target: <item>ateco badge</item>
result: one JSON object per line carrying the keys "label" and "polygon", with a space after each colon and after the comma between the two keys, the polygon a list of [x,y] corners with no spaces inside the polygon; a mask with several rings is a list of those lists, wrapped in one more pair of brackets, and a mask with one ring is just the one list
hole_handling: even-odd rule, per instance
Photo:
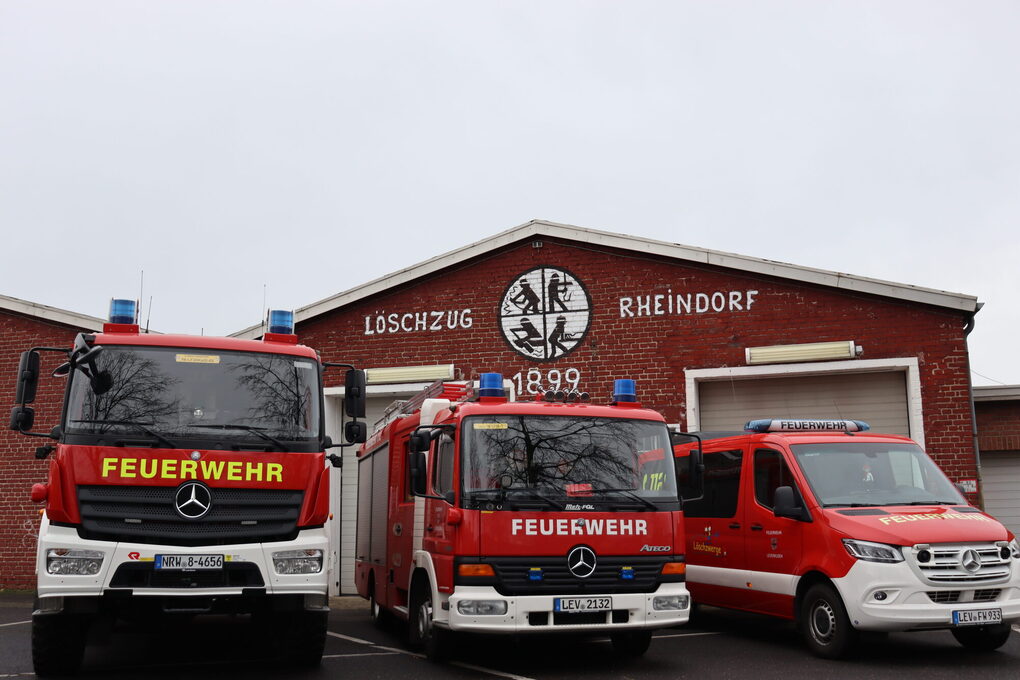
{"label": "ateco badge", "polygon": [[543,266],[526,271],[514,277],[507,287],[500,302],[498,314],[501,333],[510,347],[523,356],[539,361],[550,361],[562,358],[578,347],[590,329],[591,301],[587,290],[578,278],[566,270],[557,267]]}
{"label": "ateco badge", "polygon": [[175,496],[175,508],[182,517],[193,520],[201,518],[208,513],[211,507],[211,492],[207,486],[198,481],[189,481],[178,487]]}

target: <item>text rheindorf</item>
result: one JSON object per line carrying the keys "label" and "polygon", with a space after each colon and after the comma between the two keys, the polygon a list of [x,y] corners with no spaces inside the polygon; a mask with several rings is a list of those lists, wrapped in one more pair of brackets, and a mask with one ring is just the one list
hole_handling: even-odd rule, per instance
{"label": "text rheindorf", "polygon": [[647,535],[647,521],[642,519],[563,519],[511,519],[511,525],[512,535],[522,534],[527,535],[607,535],[611,536],[642,535]]}

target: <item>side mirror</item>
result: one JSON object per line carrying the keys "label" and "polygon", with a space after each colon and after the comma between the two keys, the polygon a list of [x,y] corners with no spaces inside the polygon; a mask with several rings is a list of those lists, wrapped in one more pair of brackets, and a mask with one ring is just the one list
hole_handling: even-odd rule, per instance
{"label": "side mirror", "polygon": [[773,512],[776,517],[783,517],[801,521],[810,521],[811,517],[809,513],[798,498],[792,486],[780,486],[775,491]]}
{"label": "side mirror", "polygon": [[691,449],[687,455],[674,459],[678,483],[678,491],[682,502],[694,501],[702,498],[704,494],[704,472],[705,468],[703,454],[700,449]]}
{"label": "side mirror", "polygon": [[409,439],[409,450],[412,452],[424,452],[429,449],[431,440],[431,433],[426,430],[424,431],[417,431],[412,434]]}
{"label": "side mirror", "polygon": [[345,392],[344,396],[345,412],[348,417],[353,418],[364,418],[366,411],[366,376],[365,371],[356,369],[351,369],[346,372],[345,379]]}
{"label": "side mirror", "polygon": [[344,427],[344,435],[346,440],[350,443],[364,443],[367,439],[367,424],[362,421],[348,421]]}
{"label": "side mirror", "polygon": [[15,431],[24,432],[30,430],[34,423],[34,408],[20,405],[14,407],[11,412],[10,423],[10,429]]}
{"label": "side mirror", "polygon": [[426,484],[427,472],[426,459],[424,451],[413,451],[409,454],[410,476],[411,490],[413,495],[418,496],[426,496]]}
{"label": "side mirror", "polygon": [[[34,402],[36,395],[39,378],[40,362],[40,354],[36,351],[30,350],[22,353],[19,361],[15,402],[19,404],[26,404]],[[29,426],[24,429],[29,429]]]}

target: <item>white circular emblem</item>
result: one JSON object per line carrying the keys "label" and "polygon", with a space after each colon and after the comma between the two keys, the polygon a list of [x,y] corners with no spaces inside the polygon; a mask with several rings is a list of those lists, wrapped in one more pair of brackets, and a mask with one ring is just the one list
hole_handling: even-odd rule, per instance
{"label": "white circular emblem", "polygon": [[175,494],[175,506],[178,513],[184,518],[194,520],[202,517],[209,512],[211,505],[211,493],[208,487],[198,481],[190,481],[179,486]]}
{"label": "white circular emblem", "polygon": [[512,349],[525,357],[539,361],[552,361],[564,357],[579,346],[589,330],[591,313],[591,301],[587,290],[578,278],[563,268],[544,266],[529,270],[515,277],[506,288],[500,303],[498,314],[502,335]]}
{"label": "white circular emblem", "polygon": [[973,550],[969,549],[963,552],[961,562],[963,569],[970,573],[976,573],[981,567],[981,559],[978,553]]}
{"label": "white circular emblem", "polygon": [[567,567],[573,575],[579,578],[586,578],[590,576],[594,573],[596,565],[596,556],[594,552],[591,548],[582,545],[574,548],[568,553],[567,560]]}

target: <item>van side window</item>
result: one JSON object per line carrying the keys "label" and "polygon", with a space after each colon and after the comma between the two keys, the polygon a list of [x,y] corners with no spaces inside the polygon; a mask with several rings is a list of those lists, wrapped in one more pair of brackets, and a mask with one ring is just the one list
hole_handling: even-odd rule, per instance
{"label": "van side window", "polygon": [[443,435],[439,440],[436,446],[436,460],[433,469],[433,489],[436,493],[441,495],[453,490],[454,442],[449,436]]}
{"label": "van side window", "polygon": [[754,454],[754,483],[756,500],[762,506],[770,509],[774,507],[775,490],[781,486],[793,486],[796,492],[796,486],[791,473],[780,452],[772,450],[756,450]]}
{"label": "van side window", "polygon": [[737,450],[704,453],[704,495],[701,499],[685,502],[683,508],[685,515],[691,517],[728,518],[736,516],[739,494],[742,457],[742,451]]}

